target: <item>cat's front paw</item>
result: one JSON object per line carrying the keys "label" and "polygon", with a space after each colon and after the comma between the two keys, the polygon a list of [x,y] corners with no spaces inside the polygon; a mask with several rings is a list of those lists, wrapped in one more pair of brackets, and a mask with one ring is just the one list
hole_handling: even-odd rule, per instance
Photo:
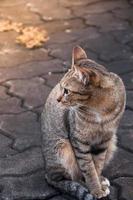
{"label": "cat's front paw", "polygon": [[93,190],[91,193],[94,197],[98,199],[108,196],[110,193],[110,191],[108,187],[105,189],[106,188],[102,189],[104,188],[98,190],[98,189]]}
{"label": "cat's front paw", "polygon": [[101,178],[101,182],[102,190],[104,190],[108,196],[110,193],[110,191],[109,186],[110,188],[110,183],[108,179],[102,176]]}
{"label": "cat's front paw", "polygon": [[105,189],[110,187],[110,183],[108,179],[103,176],[101,176],[101,184],[103,189],[105,190],[107,190]]}
{"label": "cat's front paw", "polygon": [[110,183],[108,179],[102,176],[101,177],[101,182],[102,186],[105,186],[110,187]]}

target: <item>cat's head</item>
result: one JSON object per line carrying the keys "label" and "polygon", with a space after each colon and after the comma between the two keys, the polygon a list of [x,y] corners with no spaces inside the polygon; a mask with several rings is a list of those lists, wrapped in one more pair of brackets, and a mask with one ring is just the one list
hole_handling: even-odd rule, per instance
{"label": "cat's head", "polygon": [[110,78],[109,73],[106,69],[106,68],[87,58],[87,56],[85,52],[81,47],[77,46],[73,48],[72,57],[72,65],[71,67],[62,79],[61,78],[60,85],[61,93],[57,100],[57,101],[69,106],[80,105],[86,105],[88,101],[94,93],[99,92],[100,92],[104,89],[106,89],[112,87],[112,83]]}

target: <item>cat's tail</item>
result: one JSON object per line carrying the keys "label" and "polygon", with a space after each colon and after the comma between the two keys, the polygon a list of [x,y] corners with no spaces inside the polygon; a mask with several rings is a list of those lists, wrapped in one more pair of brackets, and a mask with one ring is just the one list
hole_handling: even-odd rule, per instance
{"label": "cat's tail", "polygon": [[72,181],[66,180],[59,181],[57,182],[50,180],[47,178],[46,178],[48,183],[58,189],[62,192],[63,192],[77,198],[79,200],[97,200],[87,191],[89,190],[80,184],[80,183]]}

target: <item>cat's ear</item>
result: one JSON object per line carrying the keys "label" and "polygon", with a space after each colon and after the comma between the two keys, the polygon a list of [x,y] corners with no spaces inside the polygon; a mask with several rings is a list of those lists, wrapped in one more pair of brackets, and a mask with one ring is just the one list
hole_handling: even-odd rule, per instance
{"label": "cat's ear", "polygon": [[89,74],[87,74],[89,73],[85,71],[87,70],[83,70],[85,69],[77,66],[76,65],[75,70],[74,68],[76,78],[85,85],[85,86],[89,84],[90,78]]}
{"label": "cat's ear", "polygon": [[86,53],[85,52],[80,46],[77,46],[73,48],[72,55],[72,67],[74,67],[74,63],[75,65],[77,61],[81,59],[86,59],[87,57]]}
{"label": "cat's ear", "polygon": [[100,78],[100,74],[98,72],[91,70],[90,71],[89,75],[90,79],[90,83],[95,86],[99,86],[101,77]]}
{"label": "cat's ear", "polygon": [[110,77],[103,77],[100,82],[100,87],[103,88],[110,88],[114,86],[114,83]]}
{"label": "cat's ear", "polygon": [[93,86],[98,86],[100,83],[100,77],[99,73],[98,73],[95,71],[91,69],[88,69],[81,67],[76,66],[75,71],[75,75],[80,82],[81,82],[86,86],[90,84],[95,85]]}

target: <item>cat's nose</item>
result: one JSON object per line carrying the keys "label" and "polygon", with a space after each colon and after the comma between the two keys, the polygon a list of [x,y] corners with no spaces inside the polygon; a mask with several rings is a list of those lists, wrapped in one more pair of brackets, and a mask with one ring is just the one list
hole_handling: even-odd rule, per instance
{"label": "cat's nose", "polygon": [[58,97],[57,100],[59,102],[61,102],[62,98],[62,95]]}
{"label": "cat's nose", "polygon": [[59,98],[57,98],[57,101],[60,102],[62,100]]}

